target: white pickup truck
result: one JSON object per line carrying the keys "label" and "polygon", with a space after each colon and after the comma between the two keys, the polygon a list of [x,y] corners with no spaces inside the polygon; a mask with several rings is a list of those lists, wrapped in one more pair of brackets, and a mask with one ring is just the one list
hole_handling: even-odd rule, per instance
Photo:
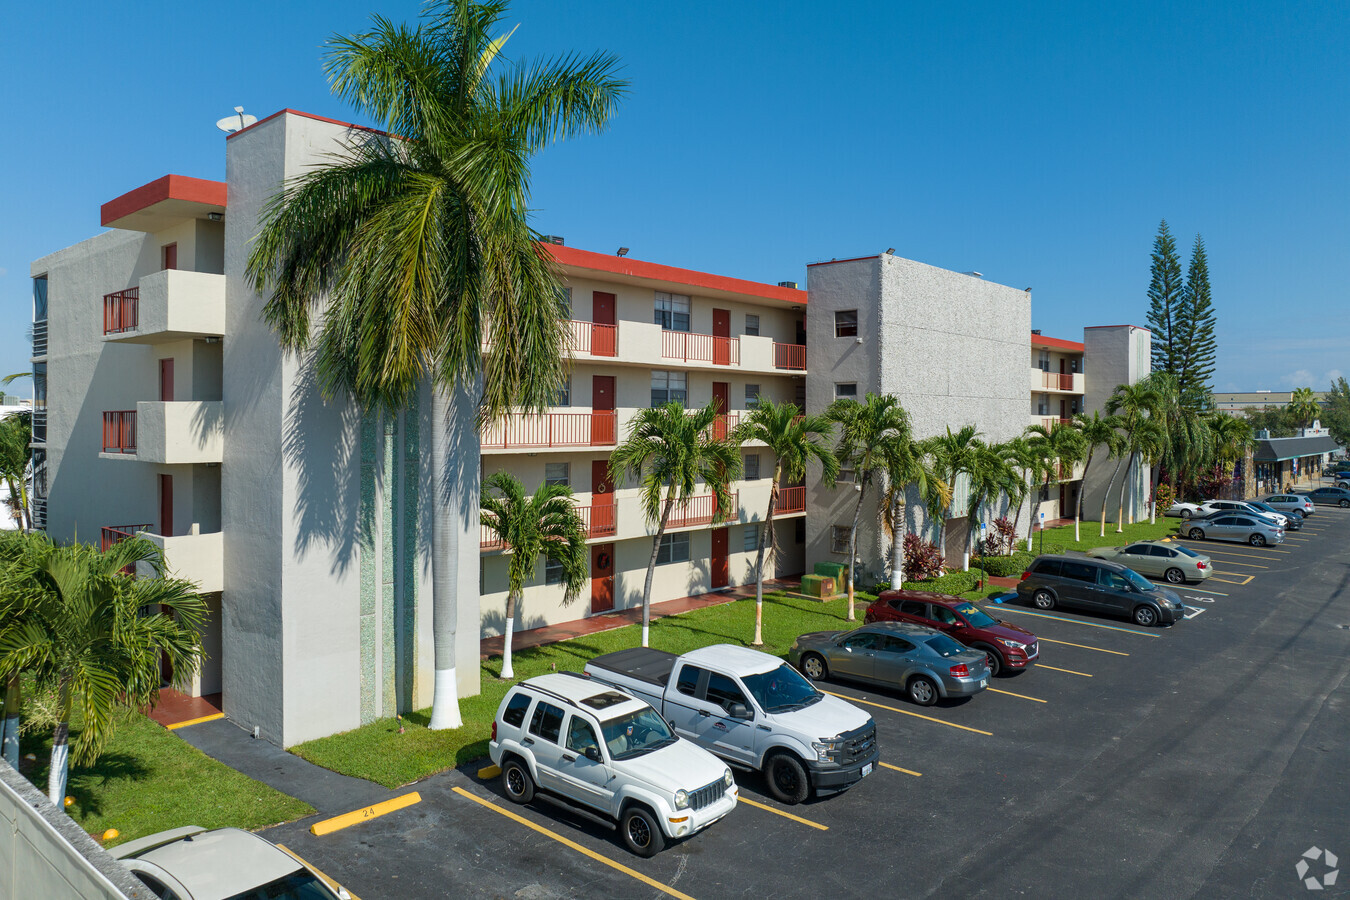
{"label": "white pickup truck", "polygon": [[843,791],[871,772],[878,758],[875,721],[852,704],[822,693],[783,660],[745,647],[723,644],[701,648],[680,656],[648,648],[633,648],[596,657],[584,669],[593,679],[617,686],[652,704],[679,734],[736,765],[764,771],[770,792],[783,803],[798,803],[806,799],[812,788],[820,795]]}

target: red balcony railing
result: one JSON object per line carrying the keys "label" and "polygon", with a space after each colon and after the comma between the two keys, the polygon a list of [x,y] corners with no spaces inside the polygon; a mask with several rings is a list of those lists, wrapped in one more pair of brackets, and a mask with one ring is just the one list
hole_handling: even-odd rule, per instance
{"label": "red balcony railing", "polygon": [[570,323],[570,333],[568,349],[575,353],[587,353],[593,356],[615,357],[617,353],[617,326],[573,320]]}
{"label": "red balcony railing", "polygon": [[662,335],[662,358],[686,361],[710,362],[717,365],[740,365],[739,339],[688,332],[663,330]]}
{"label": "red balcony railing", "polygon": [[[601,504],[597,505],[579,506],[575,509],[581,517],[587,531],[588,538],[613,536],[617,530],[616,507],[612,504]],[[487,525],[481,525],[480,549],[489,550],[500,549],[505,545],[495,531]]]}
{"label": "red balcony railing", "polygon": [[804,485],[780,489],[775,512],[784,514],[804,512],[806,498]]}
{"label": "red balcony railing", "polygon": [[708,430],[708,434],[715,440],[725,440],[739,424],[740,411],[733,411],[728,413],[717,416]]}
{"label": "red balcony railing", "polygon": [[101,528],[101,537],[100,546],[101,552],[106,552],[110,547],[123,540],[133,537],[139,532],[151,530],[152,526],[148,524],[134,524],[128,525],[105,526]]}
{"label": "red balcony railing", "polygon": [[[667,522],[667,528],[684,527],[711,523],[715,517],[716,507],[716,499],[714,494],[692,496],[686,501],[675,505]],[[724,511],[723,520],[733,518],[738,507],[738,493],[732,492],[730,499],[730,507]]]}
{"label": "red balcony railing", "polygon": [[500,449],[542,447],[605,446],[616,444],[617,415],[614,410],[571,413],[548,413],[539,415],[517,416],[485,426],[481,435],[481,446],[486,449]]}
{"label": "red balcony railing", "polygon": [[138,309],[139,287],[134,287],[104,295],[104,335],[116,334],[134,330],[138,327]]}
{"label": "red balcony railing", "polygon": [[103,453],[117,453],[134,454],[137,448],[136,435],[136,410],[123,410],[121,411],[104,411],[103,416]]}
{"label": "red balcony railing", "polygon": [[1043,371],[1042,376],[1043,387],[1048,389],[1068,391],[1072,391],[1074,387],[1074,378],[1073,373],[1059,373]]}
{"label": "red balcony railing", "polygon": [[806,367],[806,345],[788,344],[775,342],[773,346],[774,352],[774,366],[781,369],[800,370],[804,371]]}

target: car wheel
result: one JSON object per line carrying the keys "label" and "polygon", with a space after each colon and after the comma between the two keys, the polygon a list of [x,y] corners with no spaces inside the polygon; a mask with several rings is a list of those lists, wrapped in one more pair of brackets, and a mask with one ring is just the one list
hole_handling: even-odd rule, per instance
{"label": "car wheel", "polygon": [[1142,605],[1135,608],[1133,615],[1133,619],[1136,624],[1143,627],[1152,627],[1158,623],[1158,613],[1151,607],[1146,605]]}
{"label": "car wheel", "polygon": [[765,768],[766,779],[771,794],[781,802],[792,805],[803,802],[809,794],[810,783],[803,763],[791,753],[780,752],[772,756]]}
{"label": "car wheel", "polygon": [[1252,534],[1249,538],[1248,544],[1257,547],[1265,546],[1267,542],[1264,536],[1260,534]]}
{"label": "car wheel", "polygon": [[1203,540],[1205,537],[1204,531],[1200,528],[1196,527],[1189,530],[1188,537],[1193,540]]}
{"label": "car wheel", "polygon": [[1165,574],[1166,581],[1172,584],[1183,584],[1185,581],[1184,573],[1178,568],[1173,567],[1168,569]]}
{"label": "car wheel", "polygon": [[1339,506],[1342,508],[1350,508],[1350,499],[1342,498],[1339,502]]}
{"label": "car wheel", "polygon": [[501,777],[503,788],[509,800],[519,804],[528,803],[534,798],[535,786],[527,768],[519,759],[511,759],[503,764]]}
{"label": "car wheel", "polygon": [[801,664],[802,671],[809,678],[813,680],[819,680],[825,678],[828,673],[828,668],[824,658],[818,654],[810,653],[802,657]]}
{"label": "car wheel", "polygon": [[1191,518],[1193,514],[1191,510],[1187,509],[1183,509],[1180,514],[1182,518],[1187,520]]}
{"label": "car wheel", "polygon": [[1038,609],[1045,610],[1049,610],[1053,608],[1055,604],[1054,596],[1048,591],[1044,590],[1037,590],[1033,596],[1033,603]]}
{"label": "car wheel", "polygon": [[621,829],[625,843],[629,850],[641,857],[650,858],[664,849],[665,842],[663,834],[653,815],[641,806],[631,806],[624,813],[621,823]]}
{"label": "car wheel", "polygon": [[989,673],[991,679],[999,675],[1003,666],[1001,657],[997,651],[990,647],[986,646],[978,646],[973,648],[984,652],[987,658]]}
{"label": "car wheel", "polygon": [[909,697],[915,704],[922,706],[933,706],[939,698],[939,693],[936,684],[928,678],[923,676],[915,676],[908,682],[907,689]]}

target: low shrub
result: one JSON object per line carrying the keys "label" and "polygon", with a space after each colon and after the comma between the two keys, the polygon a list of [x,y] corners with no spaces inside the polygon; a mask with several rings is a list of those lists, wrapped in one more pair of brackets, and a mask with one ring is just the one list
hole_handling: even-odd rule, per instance
{"label": "low shrub", "polygon": [[937,577],[915,582],[907,581],[905,585],[906,589],[931,591],[948,594],[960,594],[974,589],[979,574],[977,570],[965,571],[958,570],[945,573]]}
{"label": "low shrub", "polygon": [[1015,577],[1021,575],[1035,558],[1035,554],[1024,551],[1019,551],[1010,555],[980,558],[972,561],[990,575],[997,577]]}
{"label": "low shrub", "polygon": [[905,574],[908,580],[915,581],[927,580],[941,576],[945,560],[934,543],[908,532],[904,538]]}
{"label": "low shrub", "polygon": [[1017,533],[1011,521],[1005,517],[1000,517],[993,522],[993,529],[986,538],[981,541],[977,542],[977,555],[987,555],[992,557],[1007,556],[1012,552],[1017,542]]}

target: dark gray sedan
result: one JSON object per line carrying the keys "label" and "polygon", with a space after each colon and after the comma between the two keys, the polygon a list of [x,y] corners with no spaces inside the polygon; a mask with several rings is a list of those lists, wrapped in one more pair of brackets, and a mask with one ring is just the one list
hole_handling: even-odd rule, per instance
{"label": "dark gray sedan", "polygon": [[793,643],[787,658],[812,680],[831,676],[903,688],[914,703],[925,706],[933,705],[941,698],[971,696],[986,688],[989,682],[988,660],[984,652],[972,650],[934,629],[910,623],[878,622],[847,632],[829,631],[804,634]]}

